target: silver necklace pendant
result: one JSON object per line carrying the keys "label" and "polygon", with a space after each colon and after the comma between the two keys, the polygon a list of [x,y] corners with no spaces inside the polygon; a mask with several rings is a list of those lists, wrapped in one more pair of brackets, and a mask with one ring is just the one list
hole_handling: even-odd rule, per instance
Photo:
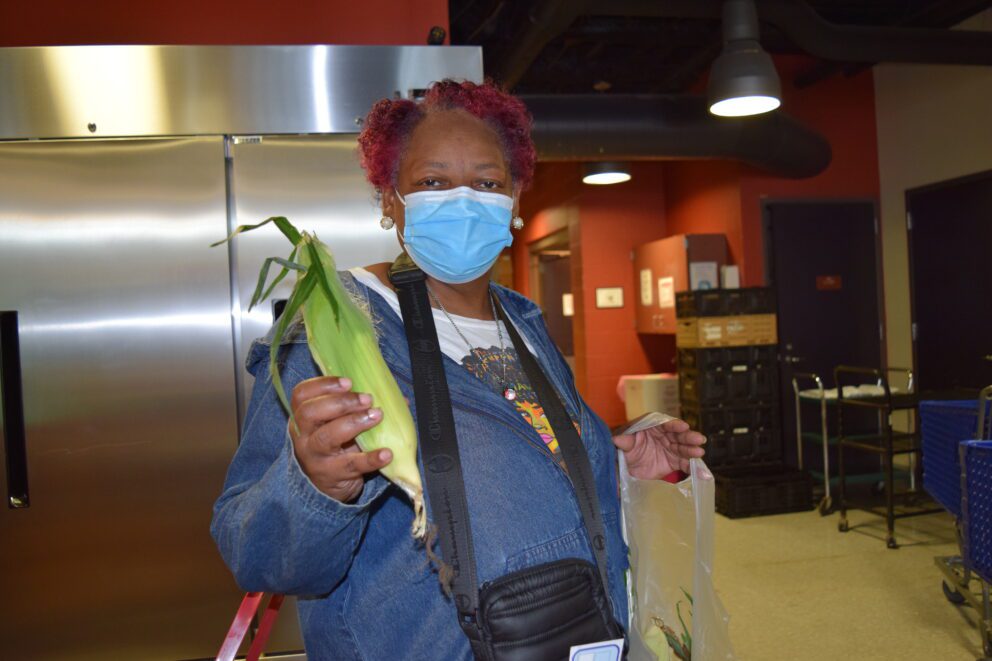
{"label": "silver necklace pendant", "polygon": [[[507,384],[507,362],[506,351],[501,330],[499,316],[496,309],[494,295],[490,288],[489,295],[492,312],[496,327],[499,344],[499,361],[502,368],[503,384]],[[450,323],[456,332],[469,349],[470,353],[475,351],[475,347],[469,342],[457,325],[452,317],[447,311],[431,289],[427,287],[428,294]],[[512,402],[517,399],[517,392],[512,386],[505,386],[503,393],[503,397],[507,400]]]}

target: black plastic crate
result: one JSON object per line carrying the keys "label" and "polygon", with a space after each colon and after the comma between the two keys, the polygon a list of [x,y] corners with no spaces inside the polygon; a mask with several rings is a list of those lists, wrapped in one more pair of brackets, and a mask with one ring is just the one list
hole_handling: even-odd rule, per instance
{"label": "black plastic crate", "polygon": [[717,512],[731,518],[737,518],[813,510],[812,480],[808,472],[792,469],[780,464],[760,466],[745,466],[713,470],[716,483],[715,506]]}
{"label": "black plastic crate", "polygon": [[770,402],[761,402],[753,404],[734,406],[695,406],[683,403],[680,416],[694,429],[706,435],[721,433],[726,434],[738,434],[757,429],[779,429],[778,407]]}
{"label": "black plastic crate", "polygon": [[742,364],[726,369],[721,368],[706,370],[685,369],[679,371],[679,382],[680,400],[683,404],[708,406],[717,405],[729,406],[755,402],[774,402],[778,400],[779,388],[777,366],[764,364],[753,366]]}
{"label": "black plastic crate", "polygon": [[776,367],[778,358],[778,345],[754,345],[748,346],[690,349],[678,349],[678,370],[687,369],[709,370],[714,369],[731,369],[740,365],[753,366],[763,365]]}
{"label": "black plastic crate", "polygon": [[731,433],[715,433],[707,436],[705,461],[710,468],[752,465],[757,463],[782,462],[783,454],[782,438],[778,429],[752,429],[745,432]]}
{"label": "black plastic crate", "polygon": [[696,317],[705,317],[762,314],[776,313],[776,303],[774,291],[769,287],[755,288],[696,290],[676,293],[676,316],[680,319]]}
{"label": "black plastic crate", "polygon": [[707,438],[705,461],[710,468],[768,462],[781,462],[783,455],[783,443],[778,421],[778,408],[772,405],[763,404],[751,406],[721,407],[698,407],[682,405],[682,417],[692,428],[704,434]]}
{"label": "black plastic crate", "polygon": [[727,297],[725,292],[734,290],[709,289],[705,290],[695,290],[676,293],[676,316],[681,319],[695,317],[727,316]]}
{"label": "black plastic crate", "polygon": [[777,303],[775,293],[772,288],[764,287],[756,287],[754,288],[746,288],[740,289],[741,295],[738,305],[738,310],[737,314],[769,314],[777,312]]}

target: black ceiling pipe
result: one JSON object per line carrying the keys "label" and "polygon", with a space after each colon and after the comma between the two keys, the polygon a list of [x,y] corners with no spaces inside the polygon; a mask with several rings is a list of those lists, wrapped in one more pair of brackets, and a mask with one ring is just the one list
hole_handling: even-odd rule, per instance
{"label": "black ceiling pipe", "polygon": [[798,121],[781,112],[729,120],[710,115],[706,98],[687,95],[522,95],[523,99],[534,118],[533,135],[540,159],[550,161],[717,159],[738,160],[787,178],[811,177],[825,170],[832,158],[830,145],[824,137]]}
{"label": "black ceiling pipe", "polygon": [[[992,65],[992,32],[919,28],[851,26],[840,25],[824,20],[816,11],[800,0],[761,0],[758,4],[759,19],[780,28],[795,45],[810,54],[825,60],[848,62],[894,62],[928,64]],[[528,45],[526,49],[515,49],[498,65],[497,78],[510,88],[516,85],[545,45],[561,33],[579,16],[611,16],[720,19],[723,0],[577,0],[563,3],[559,0],[546,0],[533,10],[531,22],[521,28],[517,42]]]}
{"label": "black ceiling pipe", "polygon": [[[757,4],[759,19],[777,27],[798,47],[810,54],[825,60],[851,62],[892,62],[929,64],[992,65],[992,36],[991,32],[924,28],[839,25],[826,20],[802,0],[760,0]],[[585,0],[582,4],[582,15],[688,18],[720,18],[723,0]]]}

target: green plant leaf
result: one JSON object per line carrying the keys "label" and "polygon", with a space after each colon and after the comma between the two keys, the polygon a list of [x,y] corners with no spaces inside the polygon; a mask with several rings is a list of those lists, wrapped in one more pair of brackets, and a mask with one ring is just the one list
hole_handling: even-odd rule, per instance
{"label": "green plant leaf", "polygon": [[[681,624],[683,632],[682,636],[683,646],[691,655],[692,643],[691,633],[684,620],[681,611],[681,600],[676,605],[677,616]],[[691,609],[690,614],[691,616]]]}
{"label": "green plant leaf", "polygon": [[311,270],[317,278],[317,281],[330,304],[334,315],[336,325],[339,324],[339,305],[337,300],[333,293],[322,263],[318,250],[314,242],[317,239],[312,239],[304,242],[310,258],[311,265],[316,267]]}
{"label": "green plant leaf", "polygon": [[[277,284],[283,279],[290,269],[305,272],[306,268],[291,261],[293,256],[291,253],[290,260],[277,257],[270,257],[265,260],[260,270],[258,281],[248,307],[249,312],[259,302],[266,299]],[[267,279],[270,267],[273,262],[280,264],[283,268],[268,290],[263,294],[263,288]]]}
{"label": "green plant leaf", "polygon": [[295,247],[286,261],[278,258],[273,258],[284,267],[273,281],[265,292],[261,296],[259,300],[264,300],[268,299],[274,289],[286,276],[290,269],[306,272],[307,268],[293,261],[297,253],[297,248]]}
{"label": "green plant leaf", "polygon": [[271,222],[275,223],[276,225],[284,235],[295,246],[299,243],[301,236],[300,232],[284,217],[278,216],[273,216],[259,223],[251,225],[243,225],[239,226],[227,237],[210,245],[210,247],[215,247],[230,241],[239,234],[259,228]]}
{"label": "green plant leaf", "polygon": [[280,318],[273,335],[270,351],[270,373],[277,395],[288,414],[292,423],[296,428],[296,422],[282,383],[278,368],[278,353],[280,346],[280,341],[295,314],[304,304],[313,291],[316,285],[316,280],[313,276],[313,271],[309,271],[298,280]]}

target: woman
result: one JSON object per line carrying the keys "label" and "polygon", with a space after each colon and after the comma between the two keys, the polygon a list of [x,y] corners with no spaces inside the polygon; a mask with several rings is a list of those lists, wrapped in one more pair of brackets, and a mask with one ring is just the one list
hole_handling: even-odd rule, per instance
{"label": "woman", "polygon": [[[639,434],[614,437],[576,392],[570,370],[548,335],[538,308],[524,297],[490,283],[489,273],[501,250],[511,243],[510,220],[517,212],[520,194],[531,182],[535,158],[528,113],[521,102],[490,85],[444,81],[431,87],[422,103],[383,99],[369,113],[359,140],[363,168],[381,197],[384,229],[395,228],[410,258],[425,272],[454,413],[479,585],[526,568],[571,557],[596,562],[558,442],[502,323],[494,322],[499,304],[559,394],[589,456],[605,530],[606,588],[614,619],[625,626],[627,551],[620,534],[616,473],[616,447],[624,452],[632,475],[654,479],[687,467],[689,458],[701,456],[704,438],[677,419]],[[256,342],[247,365],[257,378],[243,437],[216,508],[211,531],[242,588],[300,595],[299,612],[310,659],[468,659],[473,654],[451,603],[419,544],[409,536],[411,504],[377,472],[391,461],[389,450],[361,453],[353,439],[382,420],[373,393],[352,392],[347,377],[320,377],[310,358],[302,325],[297,322],[280,352],[280,366],[299,428],[290,430],[267,374],[268,339]],[[388,275],[390,264],[379,264],[342,274],[346,285],[371,314],[385,359],[409,402],[414,401],[410,363],[399,305]]]}

